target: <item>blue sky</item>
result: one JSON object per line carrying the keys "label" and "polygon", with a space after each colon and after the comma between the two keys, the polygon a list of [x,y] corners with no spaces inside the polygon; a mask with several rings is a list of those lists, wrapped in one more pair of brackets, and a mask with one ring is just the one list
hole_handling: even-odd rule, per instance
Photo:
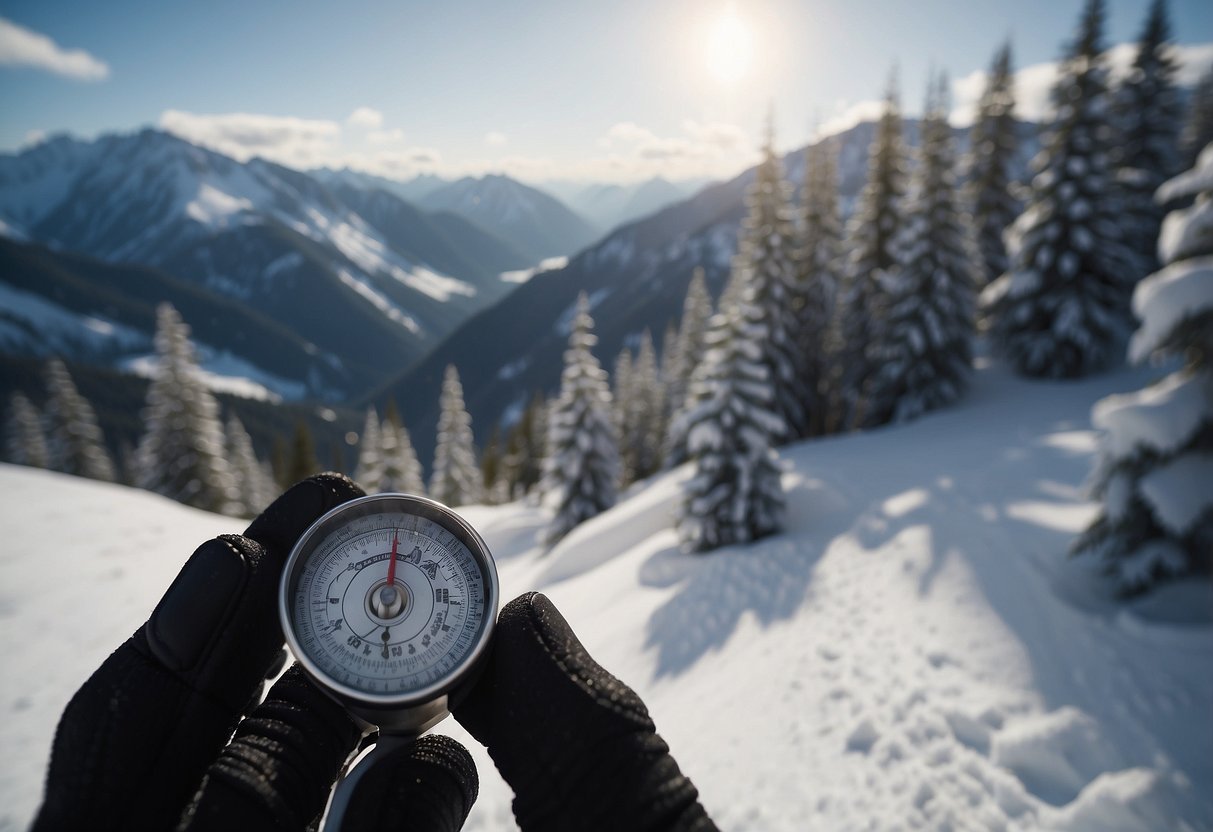
{"label": "blue sky", "polygon": [[[236,155],[262,154],[298,166],[348,164],[403,177],[428,168],[448,175],[501,169],[527,179],[629,180],[662,172],[670,177],[725,176],[751,162],[769,103],[776,107],[779,146],[789,149],[806,143],[815,125],[833,129],[867,112],[880,96],[894,61],[899,68],[906,111],[917,112],[931,66],[950,72],[958,113],[980,87],[980,73],[1003,37],[1012,37],[1027,110],[1039,107],[1048,84],[1048,67],[1072,35],[1081,0],[916,0],[750,0],[615,0],[611,2],[343,2],[68,2],[3,2],[0,7],[0,150],[11,151],[43,135],[64,131],[83,136],[156,124]],[[1213,61],[1213,2],[1171,1],[1172,28],[1193,74]],[[1147,10],[1147,0],[1109,2],[1107,45],[1133,41]]]}

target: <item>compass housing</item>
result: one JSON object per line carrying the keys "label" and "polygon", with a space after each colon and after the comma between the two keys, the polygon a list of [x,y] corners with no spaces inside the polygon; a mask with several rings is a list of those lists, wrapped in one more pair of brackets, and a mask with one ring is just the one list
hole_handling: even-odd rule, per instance
{"label": "compass housing", "polygon": [[[402,493],[383,493],[358,498],[336,507],[313,523],[294,546],[286,563],[280,583],[278,603],[280,620],[287,645],[304,671],[320,689],[340,703],[353,715],[385,732],[419,734],[443,719],[475,683],[487,655],[499,604],[499,588],[497,572],[491,553],[481,537],[464,519],[442,504],[426,498]],[[482,582],[483,609],[478,629],[469,648],[453,667],[432,683],[417,688],[393,692],[371,692],[354,687],[334,678],[314,660],[300,642],[293,610],[304,568],[320,546],[345,525],[381,514],[413,515],[432,522],[454,537],[471,555]]]}

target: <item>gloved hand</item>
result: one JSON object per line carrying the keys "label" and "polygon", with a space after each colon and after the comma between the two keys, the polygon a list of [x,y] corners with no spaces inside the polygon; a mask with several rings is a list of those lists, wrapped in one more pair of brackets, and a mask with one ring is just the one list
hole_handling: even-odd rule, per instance
{"label": "gloved hand", "polygon": [[[286,830],[314,828],[335,779],[362,732],[339,705],[313,687],[296,668],[287,671],[258,706],[265,679],[281,670],[283,637],[277,615],[277,583],[291,547],[311,523],[332,508],[364,493],[341,474],[316,475],[292,488],[252,522],[243,536],[226,535],[203,544],[189,559],[144,626],[110,656],[68,703],[55,737],[43,804],[33,830]],[[394,783],[394,788],[357,789],[347,830],[458,830],[478,790],[474,767],[465,749],[445,737],[426,737],[391,758],[375,770],[380,783]],[[392,827],[374,822],[380,817],[394,820]]]}
{"label": "gloved hand", "polygon": [[637,694],[593,661],[557,608],[542,594],[529,592],[506,605],[499,617],[489,662],[480,681],[463,702],[456,705],[453,715],[489,752],[502,775],[515,792],[514,813],[523,832],[620,832],[693,832],[717,830],[698,801],[696,788],[680,771]]}

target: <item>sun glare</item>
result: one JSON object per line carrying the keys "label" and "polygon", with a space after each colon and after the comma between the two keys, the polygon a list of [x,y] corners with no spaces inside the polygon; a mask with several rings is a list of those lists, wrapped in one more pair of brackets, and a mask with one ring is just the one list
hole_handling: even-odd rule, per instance
{"label": "sun glare", "polygon": [[750,63],[752,48],[752,36],[750,28],[744,19],[739,16],[734,8],[730,7],[723,10],[710,25],[705,44],[708,68],[713,77],[720,83],[728,85],[735,84],[745,75]]}

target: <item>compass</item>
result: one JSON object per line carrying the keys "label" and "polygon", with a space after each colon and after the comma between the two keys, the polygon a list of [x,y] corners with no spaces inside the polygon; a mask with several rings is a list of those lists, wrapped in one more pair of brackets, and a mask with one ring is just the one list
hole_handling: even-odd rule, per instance
{"label": "compass", "polygon": [[377,494],[349,501],[324,515],[305,532],[289,555],[280,586],[279,613],[288,646],[311,680],[355,715],[386,733],[415,737],[445,717],[450,707],[470,688],[486,653],[498,610],[498,579],[492,556],[481,538],[465,520],[438,502],[406,494]]}

